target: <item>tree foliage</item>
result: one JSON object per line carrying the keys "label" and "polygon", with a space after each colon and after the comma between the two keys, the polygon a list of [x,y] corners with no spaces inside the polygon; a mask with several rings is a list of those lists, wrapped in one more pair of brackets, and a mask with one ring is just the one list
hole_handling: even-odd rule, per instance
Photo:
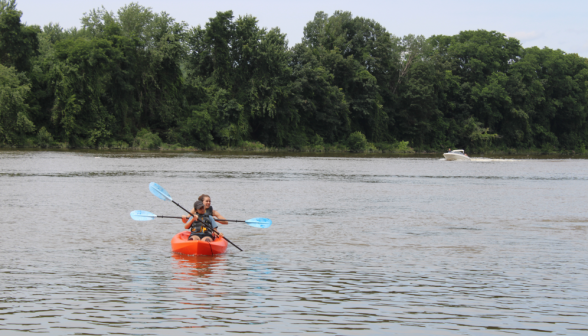
{"label": "tree foliage", "polygon": [[12,67],[8,68],[0,63],[0,141],[10,144],[13,143],[26,134],[31,133],[35,130],[35,124],[29,119],[28,112],[29,108],[26,102],[26,98],[30,91],[30,84],[27,83],[26,77],[20,74]]}
{"label": "tree foliage", "polygon": [[29,71],[31,67],[31,57],[37,54],[38,46],[38,40],[37,36],[40,31],[39,26],[27,26],[21,23],[22,12],[17,10],[15,0],[0,0],[0,64],[11,67],[15,67],[19,71]]}
{"label": "tree foliage", "polygon": [[14,0],[0,0],[0,144],[16,145],[34,142],[43,147],[60,141],[71,147],[99,147],[120,144],[156,148],[166,143],[207,149],[218,145],[235,146],[247,141],[269,146],[300,148],[344,144],[353,150],[364,150],[374,143],[407,144],[421,149],[440,150],[450,147],[463,147],[471,151],[497,149],[585,150],[588,143],[588,60],[577,55],[547,48],[523,48],[518,40],[495,31],[463,31],[453,36],[435,35],[428,38],[412,35],[397,37],[373,20],[337,10],[332,16],[320,11],[306,24],[302,41],[289,48],[286,36],[277,28],[268,29],[259,26],[256,18],[250,15],[235,17],[231,11],[219,12],[202,26],[190,27],[163,12],[157,13],[137,3],[131,3],[112,13],[103,7],[88,11],[81,19],[82,27],[69,29],[51,23],[42,28],[24,25]]}

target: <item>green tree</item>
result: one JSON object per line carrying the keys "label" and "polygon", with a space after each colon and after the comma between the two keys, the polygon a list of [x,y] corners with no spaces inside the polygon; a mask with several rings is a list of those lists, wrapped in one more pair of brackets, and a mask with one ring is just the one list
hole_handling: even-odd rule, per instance
{"label": "green tree", "polygon": [[34,123],[29,119],[28,112],[29,108],[26,99],[30,91],[30,85],[24,75],[19,73],[13,68],[6,67],[0,63],[0,143],[13,144],[27,134],[32,133],[35,129]]}
{"label": "green tree", "polygon": [[525,50],[524,55],[521,60],[512,66],[511,86],[516,104],[511,119],[519,119],[523,123],[518,134],[510,129],[508,133],[513,145],[517,145],[516,140],[523,137],[532,143],[536,147],[561,147],[570,150],[584,146],[588,143],[587,109],[588,105],[588,64],[586,59],[580,57],[576,54],[567,54],[559,50],[533,47]]}
{"label": "green tree", "polygon": [[397,66],[400,61],[399,39],[387,32],[385,28],[373,20],[360,17],[353,17],[350,12],[336,11],[333,16],[329,16],[323,12],[317,12],[313,20],[305,26],[302,44],[313,51],[318,57],[323,67],[334,75],[334,85],[342,89],[349,107],[351,124],[351,130],[358,130],[365,134],[374,141],[380,141],[389,138],[388,133],[389,116],[392,112],[393,106],[393,87],[397,80]]}
{"label": "green tree", "polygon": [[64,31],[54,26],[48,26],[42,34],[43,54],[37,60],[39,67],[42,71],[38,73],[39,89],[44,92],[53,91],[53,98],[40,99],[39,116],[46,115],[50,110],[53,133],[58,138],[75,146],[97,146],[116,140],[123,140],[131,144],[138,129],[149,128],[161,134],[173,134],[170,130],[177,129],[179,120],[187,115],[184,102],[181,62],[185,52],[183,41],[186,24],[177,22],[164,12],[159,14],[152,13],[150,8],[132,3],[121,8],[116,14],[103,8],[90,11],[82,18],[83,26],[81,30]]}
{"label": "green tree", "polygon": [[63,141],[67,141],[74,145],[85,145],[96,146],[110,139],[116,120],[107,108],[107,93],[116,59],[122,56],[120,52],[112,46],[112,42],[102,39],[91,39],[77,38],[63,41],[56,44],[56,58],[60,63],[56,70],[56,78],[57,82],[55,94],[56,98],[52,118],[54,122],[59,124],[62,131],[60,135]]}
{"label": "green tree", "polygon": [[22,12],[17,10],[15,0],[0,0],[0,64],[10,67],[14,67],[19,71],[29,71],[31,67],[31,57],[37,54],[38,50],[38,42],[37,35],[40,31],[39,26],[27,26],[21,23]]}
{"label": "green tree", "polygon": [[311,137],[315,134],[326,140],[330,144],[345,139],[350,132],[349,108],[342,90],[335,85],[335,76],[323,66],[319,58],[314,54],[313,50],[299,43],[292,49],[293,55],[291,62],[293,73],[295,100],[295,107],[298,111],[301,119],[300,124],[307,136]]}
{"label": "green tree", "polygon": [[358,131],[351,133],[347,141],[350,150],[354,152],[362,152],[366,151],[368,146],[368,142],[364,134]]}
{"label": "green tree", "polygon": [[[216,17],[210,19],[204,28],[199,26],[191,30],[188,39],[189,52],[188,63],[188,83],[201,83],[205,86],[222,90],[223,95],[208,95],[209,99],[222,99],[207,106],[215,106],[219,109],[214,111],[209,110],[209,114],[216,124],[214,135],[216,140],[229,139],[240,141],[248,139],[259,140],[271,145],[284,145],[289,136],[289,129],[298,127],[298,113],[292,106],[291,70],[289,66],[290,57],[285,36],[277,29],[266,30],[257,26],[257,19],[251,16],[240,17],[235,21],[232,11],[218,12]],[[201,101],[203,95],[190,98],[194,101]],[[204,92],[201,90],[195,90],[191,92]]]}
{"label": "green tree", "polygon": [[506,88],[508,81],[508,71],[513,63],[519,62],[522,51],[519,41],[513,38],[508,38],[503,34],[493,31],[478,30],[476,31],[463,31],[454,36],[432,36],[429,40],[433,48],[431,58],[438,69],[447,73],[446,78],[450,81],[439,87],[444,89],[440,93],[444,99],[440,103],[440,110],[445,119],[451,119],[450,124],[457,127],[452,136],[457,145],[463,146],[471,142],[468,135],[472,133],[464,129],[470,126],[481,124],[482,129],[487,129],[486,133],[490,134],[499,133],[504,116],[512,111],[512,101]]}
{"label": "green tree", "polygon": [[285,35],[278,28],[266,29],[259,26],[256,18],[248,15],[235,18],[232,11],[219,12],[204,25],[188,29],[186,23],[176,21],[165,12],[157,13],[137,3],[130,3],[113,12],[103,7],[88,11],[82,18],[82,28],[65,29],[56,24],[49,24],[42,28],[23,25],[14,0],[0,0],[0,143],[14,145],[35,139],[39,145],[48,146],[58,140],[74,146],[102,146],[124,142],[141,147],[160,148],[163,142],[208,149],[216,144],[234,146],[246,141],[258,141],[268,146],[322,148],[327,143],[344,143],[359,151],[374,147],[367,141],[410,144],[423,149],[441,149],[457,146],[479,151],[495,148],[539,148],[543,151],[576,150],[583,152],[588,144],[588,60],[559,50],[533,48],[523,49],[519,41],[494,31],[463,31],[453,36],[436,35],[429,38],[412,35],[397,38],[375,21],[338,10],[330,16],[320,11],[306,24],[302,41],[289,49]]}

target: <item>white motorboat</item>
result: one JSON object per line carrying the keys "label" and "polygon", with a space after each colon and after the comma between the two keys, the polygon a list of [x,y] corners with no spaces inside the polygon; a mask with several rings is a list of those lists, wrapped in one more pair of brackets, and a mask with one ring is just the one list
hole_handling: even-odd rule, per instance
{"label": "white motorboat", "polygon": [[458,150],[453,150],[447,153],[444,153],[443,156],[445,157],[446,161],[470,161],[471,159],[468,155],[463,152],[465,151],[460,149]]}

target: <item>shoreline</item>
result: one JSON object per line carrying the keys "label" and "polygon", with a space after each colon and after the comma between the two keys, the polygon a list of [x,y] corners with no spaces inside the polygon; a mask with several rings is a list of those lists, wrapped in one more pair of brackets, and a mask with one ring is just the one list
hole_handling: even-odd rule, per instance
{"label": "shoreline", "polygon": [[[171,155],[175,154],[182,155],[188,154],[201,155],[247,155],[270,156],[298,156],[303,157],[307,156],[318,157],[356,157],[375,158],[379,157],[386,158],[436,158],[443,159],[442,155],[444,151],[435,152],[429,151],[414,151],[407,153],[387,151],[354,152],[350,151],[321,151],[299,150],[291,148],[251,149],[235,147],[228,148],[204,150],[193,148],[184,148],[170,149],[162,148],[158,149],[118,148],[62,148],[52,147],[48,148],[32,147],[6,147],[0,147],[0,153],[5,152],[60,152],[110,154],[154,154]],[[472,159],[482,158],[499,159],[588,159],[588,153],[569,153],[574,151],[542,153],[538,151],[529,151],[514,153],[511,151],[489,151],[482,153],[477,153],[469,154]]]}

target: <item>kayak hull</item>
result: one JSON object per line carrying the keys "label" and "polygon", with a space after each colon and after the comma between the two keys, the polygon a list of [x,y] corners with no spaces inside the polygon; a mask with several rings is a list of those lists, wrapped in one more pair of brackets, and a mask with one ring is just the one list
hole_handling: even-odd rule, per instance
{"label": "kayak hull", "polygon": [[172,251],[178,253],[189,255],[213,255],[225,253],[227,248],[228,244],[226,240],[222,238],[218,238],[211,242],[193,241],[189,241],[188,238],[190,235],[190,231],[184,231],[177,234],[173,237],[171,241]]}

